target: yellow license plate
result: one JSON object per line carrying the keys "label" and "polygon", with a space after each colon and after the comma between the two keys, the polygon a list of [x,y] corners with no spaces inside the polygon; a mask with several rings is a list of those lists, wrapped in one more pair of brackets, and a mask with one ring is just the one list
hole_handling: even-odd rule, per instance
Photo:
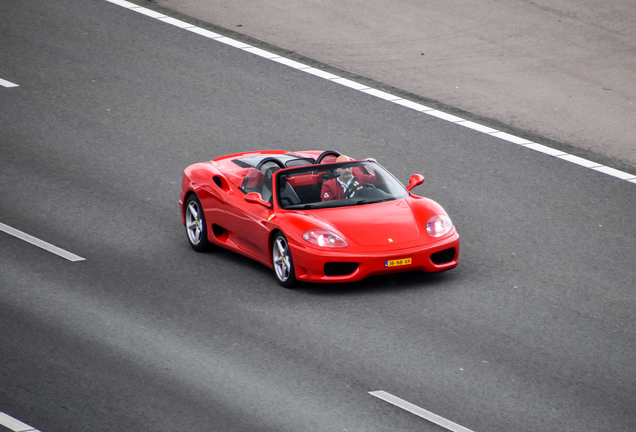
{"label": "yellow license plate", "polygon": [[392,267],[403,266],[412,264],[412,259],[410,258],[405,258],[403,259],[391,260],[385,261],[385,267]]}

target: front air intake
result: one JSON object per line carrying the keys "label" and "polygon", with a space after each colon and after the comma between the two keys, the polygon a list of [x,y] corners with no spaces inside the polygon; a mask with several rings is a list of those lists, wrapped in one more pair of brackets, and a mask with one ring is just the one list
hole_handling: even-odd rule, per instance
{"label": "front air intake", "polygon": [[359,263],[349,262],[327,262],[324,266],[324,272],[325,276],[345,276],[350,274],[354,272],[358,267]]}
{"label": "front air intake", "polygon": [[448,248],[450,249],[443,250],[435,253],[431,255],[431,259],[434,264],[438,265],[445,264],[449,262],[453,261],[456,252],[456,248]]}

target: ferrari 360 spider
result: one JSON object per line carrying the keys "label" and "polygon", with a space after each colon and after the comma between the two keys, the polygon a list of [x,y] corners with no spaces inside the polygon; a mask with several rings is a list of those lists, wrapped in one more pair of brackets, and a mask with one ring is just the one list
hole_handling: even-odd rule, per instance
{"label": "ferrari 360 spider", "polygon": [[437,272],[454,268],[458,263],[459,237],[451,220],[443,208],[433,200],[415,195],[410,191],[425,181],[423,176],[414,173],[406,187],[374,160],[354,160],[334,151],[304,151],[292,152],[270,150],[228,155],[187,167],[183,174],[180,204],[182,219],[189,243],[195,251],[205,251],[213,244],[240,253],[273,269],[280,285],[291,288],[297,281],[316,282],[344,282],[357,281],[373,275],[412,271]]}

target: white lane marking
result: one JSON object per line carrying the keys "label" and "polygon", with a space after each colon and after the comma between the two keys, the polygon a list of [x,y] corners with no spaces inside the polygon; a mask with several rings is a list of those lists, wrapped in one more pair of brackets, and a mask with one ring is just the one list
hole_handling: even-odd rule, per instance
{"label": "white lane marking", "polygon": [[83,261],[86,259],[72,253],[46,242],[9,226],[0,222],[0,230],[15,237],[34,245],[73,262],[78,261]]}
{"label": "white lane marking", "polygon": [[384,391],[371,391],[370,394],[385,401],[401,408],[440,426],[454,432],[473,432],[473,431],[446,419],[411,403]]}
{"label": "white lane marking", "polygon": [[526,147],[534,150],[540,152],[556,157],[565,155],[567,154],[563,152],[541,144],[531,143],[524,146]]}
{"label": "white lane marking", "polygon": [[414,110],[509,142],[541,153],[550,156],[623,180],[636,184],[636,175],[628,173],[593,162],[578,157],[523,138],[476,123],[451,114],[440,111],[368,86],[349,79],[332,74],[299,62],[210,31],[167,16],[155,11],[124,0],[105,0],[111,3],[126,8],[211,39],[285,65],[297,70],[302,71],[370,95]]}
{"label": "white lane marking", "polygon": [[623,180],[633,181],[636,180],[636,177],[629,173],[624,172],[610,167],[604,166],[598,166],[591,169],[617,178]]}
{"label": "white lane marking", "polygon": [[0,85],[4,87],[9,88],[18,87],[19,85],[6,80],[0,78]]}
{"label": "white lane marking", "polygon": [[600,167],[601,165],[597,163],[577,156],[566,154],[557,157],[566,160],[572,163],[580,165],[586,168],[589,168]]}
{"label": "white lane marking", "polygon": [[39,432],[38,430],[0,411],[0,425],[4,426],[10,429],[15,432]]}

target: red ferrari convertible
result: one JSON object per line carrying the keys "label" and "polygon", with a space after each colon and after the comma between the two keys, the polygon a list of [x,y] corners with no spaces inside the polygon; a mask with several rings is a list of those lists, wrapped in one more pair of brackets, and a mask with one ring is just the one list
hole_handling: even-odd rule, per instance
{"label": "red ferrari convertible", "polygon": [[180,207],[188,241],[195,251],[203,251],[215,244],[244,255],[273,268],[280,285],[291,288],[297,281],[318,282],[344,282],[357,281],[373,275],[411,271],[437,272],[454,268],[458,264],[459,237],[449,217],[443,208],[432,200],[412,194],[411,190],[425,181],[423,176],[414,174],[406,188],[374,160],[353,160],[335,151],[308,151],[290,152],[273,150],[233,154],[189,166],[184,171],[180,201]]}

